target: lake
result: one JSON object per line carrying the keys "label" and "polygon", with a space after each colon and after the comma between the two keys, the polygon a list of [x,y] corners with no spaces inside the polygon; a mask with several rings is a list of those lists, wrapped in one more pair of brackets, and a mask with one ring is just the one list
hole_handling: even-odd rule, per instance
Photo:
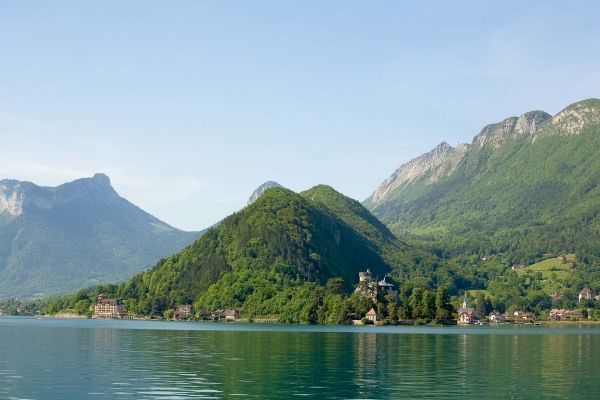
{"label": "lake", "polygon": [[376,327],[273,325],[150,321],[111,321],[47,319],[0,317],[0,399],[202,399],[239,398],[284,399],[302,397],[325,399],[411,399],[415,398],[470,399],[493,398],[504,399],[597,398],[600,391],[600,327],[547,328],[543,327]]}

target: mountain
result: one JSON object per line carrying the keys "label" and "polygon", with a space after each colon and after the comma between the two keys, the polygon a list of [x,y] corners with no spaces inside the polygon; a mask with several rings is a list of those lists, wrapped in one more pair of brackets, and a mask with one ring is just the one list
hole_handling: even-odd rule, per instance
{"label": "mountain", "polygon": [[[339,289],[349,294],[357,280],[358,272],[369,268],[381,278],[388,272],[400,274],[426,261],[427,255],[399,240],[358,202],[344,196],[328,186],[321,185],[299,194],[283,188],[269,188],[254,202],[240,211],[226,218],[217,226],[210,229],[192,244],[177,254],[162,260],[151,269],[138,274],[114,290],[114,295],[124,299],[130,312],[140,315],[160,315],[182,303],[194,303],[196,309],[205,308],[211,310],[228,307],[241,308],[244,316],[278,315],[281,321],[297,322],[301,320],[299,312],[331,278],[339,278]],[[94,292],[88,298],[93,299]]]}
{"label": "mountain", "polygon": [[84,178],[55,187],[41,187],[29,182],[10,180],[0,180],[0,298],[31,298],[63,293],[102,282],[113,282],[126,279],[160,259],[181,249],[194,240],[200,233],[181,231],[170,226],[132,204],[118,195],[106,175],[97,174],[90,178]]}
{"label": "mountain", "polygon": [[274,188],[281,188],[284,187],[279,184],[279,183],[272,181],[267,181],[258,187],[251,195],[248,201],[247,200],[247,205],[249,205],[255,202],[267,189]]}
{"label": "mountain", "polygon": [[531,262],[548,252],[574,252],[591,256],[600,255],[600,144],[600,100],[590,99],[570,105],[553,117],[542,111],[533,111],[486,126],[474,138],[471,144],[463,144],[454,148],[443,142],[430,152],[404,164],[382,183],[363,204],[395,232],[408,234],[431,242],[442,251],[451,254],[483,254],[504,253],[513,261]]}

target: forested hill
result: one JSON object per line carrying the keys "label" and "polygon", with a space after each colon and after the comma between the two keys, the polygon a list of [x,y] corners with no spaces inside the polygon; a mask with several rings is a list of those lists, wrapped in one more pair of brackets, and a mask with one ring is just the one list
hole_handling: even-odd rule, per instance
{"label": "forested hill", "polygon": [[428,255],[401,242],[359,203],[344,196],[325,186],[318,186],[300,194],[281,188],[271,188],[243,210],[228,217],[181,252],[163,260],[150,270],[139,274],[115,289],[115,295],[124,299],[130,312],[139,315],[160,315],[182,303],[194,303],[196,309],[205,308],[209,310],[227,307],[241,308],[244,316],[278,315],[282,321],[300,321],[300,309],[312,303],[316,292],[331,278],[340,277],[341,290],[349,294],[357,280],[358,272],[368,268],[381,277],[390,270],[414,269],[420,263],[424,263]]}
{"label": "forested hill", "polygon": [[55,187],[42,187],[29,182],[10,180],[0,180],[0,299],[40,297],[67,292],[101,283],[122,281],[153,264],[159,259],[182,249],[198,237],[199,232],[185,232],[172,227],[137,207],[117,194],[106,175],[98,174],[90,178],[84,178]]}
{"label": "forested hill", "polygon": [[600,254],[600,124],[600,100],[591,99],[572,104],[554,116],[540,111],[533,111],[486,126],[474,139],[470,145],[464,144],[455,148],[443,143],[431,152],[403,165],[383,183],[364,204],[395,232],[413,235],[429,241],[448,256],[468,253],[483,256],[496,253],[505,254],[510,261],[528,263],[538,259],[544,253],[577,253],[583,261]]}

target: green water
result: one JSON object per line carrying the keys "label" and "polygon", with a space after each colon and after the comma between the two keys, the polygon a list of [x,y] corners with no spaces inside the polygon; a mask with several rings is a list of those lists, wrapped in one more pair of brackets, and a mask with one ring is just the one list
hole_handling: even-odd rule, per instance
{"label": "green water", "polygon": [[128,321],[61,320],[53,319],[0,318],[0,398],[13,399],[156,399],[235,398],[285,399],[298,397],[360,399],[375,398],[506,399],[595,398],[600,391],[600,328],[575,327],[571,328],[407,327],[333,327]]}

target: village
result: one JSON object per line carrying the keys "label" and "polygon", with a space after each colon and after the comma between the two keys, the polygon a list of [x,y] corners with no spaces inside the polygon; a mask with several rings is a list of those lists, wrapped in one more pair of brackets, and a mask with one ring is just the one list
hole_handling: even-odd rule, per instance
{"label": "village", "polygon": [[[474,308],[469,306],[466,291],[463,297],[462,306],[441,323],[447,325],[481,325],[486,324],[497,325],[511,323],[540,325],[542,321],[547,322],[570,321],[581,321],[591,319],[591,311],[583,309],[551,309],[548,314],[540,317],[531,312],[520,310],[502,313],[493,311],[487,315],[479,315]],[[419,323],[410,319],[390,321],[390,318],[384,319],[378,309],[382,306],[381,299],[385,298],[393,302],[398,302],[398,284],[387,274],[380,280],[368,269],[359,273],[358,282],[353,293],[367,300],[373,305],[364,315],[357,315],[351,321],[353,325],[375,325],[398,324],[409,325]],[[227,322],[246,321],[240,317],[240,310],[232,308],[209,311],[203,308],[194,312],[192,304],[180,304],[167,318],[176,321],[197,320],[204,321]],[[124,301],[108,297],[103,293],[97,296],[92,315],[92,319],[138,319],[128,314]],[[590,288],[583,288],[578,294],[578,303],[583,303],[589,300],[598,300],[600,296],[595,294]],[[277,322],[274,320],[266,322]]]}

